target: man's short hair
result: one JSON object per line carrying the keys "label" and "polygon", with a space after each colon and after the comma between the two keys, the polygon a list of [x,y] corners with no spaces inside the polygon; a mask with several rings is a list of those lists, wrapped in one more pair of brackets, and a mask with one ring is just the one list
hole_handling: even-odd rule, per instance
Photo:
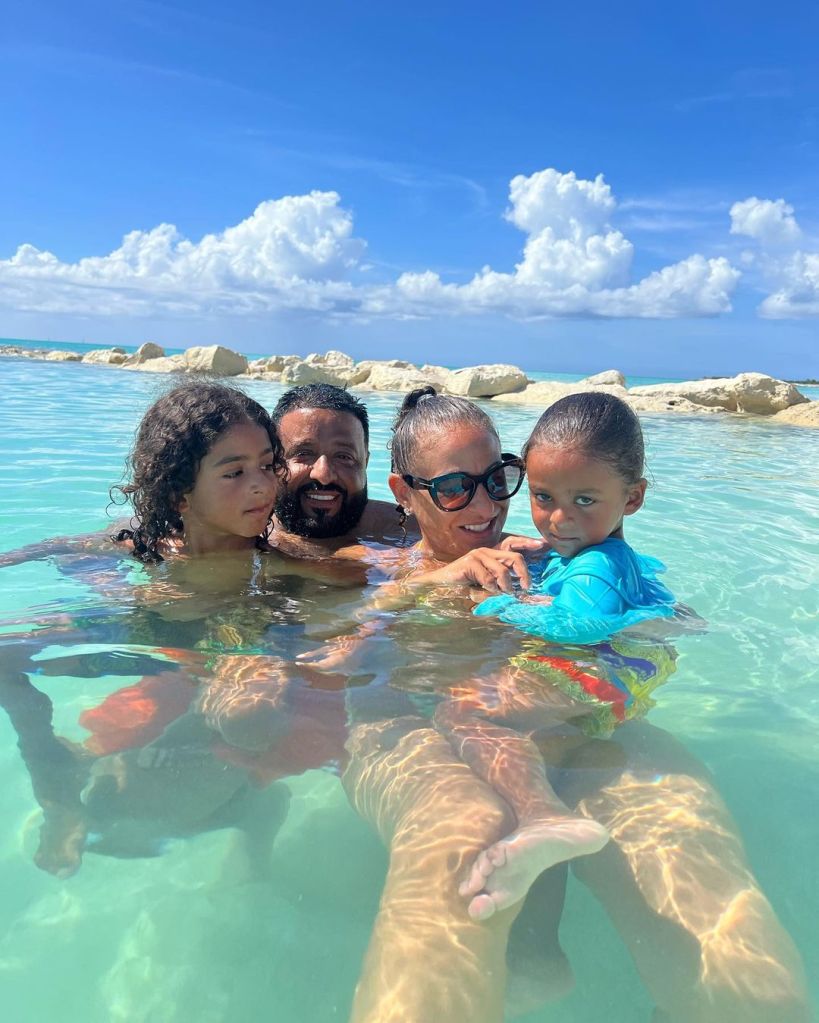
{"label": "man's short hair", "polygon": [[292,411],[302,409],[323,409],[347,413],[355,417],[362,425],[366,446],[369,447],[369,420],[366,406],[358,399],[342,388],[326,383],[311,383],[293,388],[282,395],[271,413],[272,420],[278,426],[284,416]]}

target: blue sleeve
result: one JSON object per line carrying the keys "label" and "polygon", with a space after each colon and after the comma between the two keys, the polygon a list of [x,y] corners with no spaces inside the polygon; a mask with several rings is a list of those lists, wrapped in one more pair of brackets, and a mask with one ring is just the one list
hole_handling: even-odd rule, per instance
{"label": "blue sleeve", "polygon": [[608,581],[600,577],[579,573],[567,579],[562,583],[559,593],[554,596],[553,604],[574,614],[617,615],[622,614],[627,606],[618,590]]}
{"label": "blue sleeve", "polygon": [[475,609],[474,614],[495,616],[526,633],[560,643],[597,644],[619,631],[648,619],[673,616],[674,597],[655,577],[655,572],[663,570],[661,563],[639,560],[623,541],[607,541],[601,545],[582,552],[568,563],[554,566],[554,572],[544,572],[544,563],[533,588],[537,594],[554,598],[550,603],[528,603],[510,595],[497,595],[486,599]]}

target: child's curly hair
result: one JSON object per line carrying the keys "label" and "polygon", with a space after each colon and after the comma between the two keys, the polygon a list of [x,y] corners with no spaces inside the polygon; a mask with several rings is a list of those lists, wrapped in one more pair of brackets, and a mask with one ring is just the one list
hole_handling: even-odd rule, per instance
{"label": "child's curly hair", "polygon": [[[248,422],[259,425],[269,435],[276,475],[286,479],[286,465],[276,428],[266,410],[257,402],[236,388],[213,382],[193,381],[174,388],[159,398],[146,412],[140,424],[125,468],[130,481],[111,488],[110,497],[114,503],[131,502],[138,522],[132,529],[124,529],[111,537],[115,541],[132,540],[134,556],[144,562],[159,562],[163,560],[157,548],[161,540],[182,535],[183,524],[178,511],[180,500],[193,489],[201,461],[222,435],[233,427]],[[260,538],[260,542],[266,540],[270,527]]]}

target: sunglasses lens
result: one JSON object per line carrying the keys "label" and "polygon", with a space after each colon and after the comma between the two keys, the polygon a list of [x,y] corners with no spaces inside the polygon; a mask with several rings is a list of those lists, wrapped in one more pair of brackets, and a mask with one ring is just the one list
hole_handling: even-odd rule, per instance
{"label": "sunglasses lens", "polygon": [[437,483],[436,492],[439,504],[447,510],[456,510],[468,504],[475,490],[475,483],[471,478],[465,475],[459,475],[453,474]]}
{"label": "sunglasses lens", "polygon": [[491,497],[496,500],[502,500],[511,497],[519,486],[522,478],[522,468],[517,465],[507,465],[501,467],[487,479],[487,489]]}

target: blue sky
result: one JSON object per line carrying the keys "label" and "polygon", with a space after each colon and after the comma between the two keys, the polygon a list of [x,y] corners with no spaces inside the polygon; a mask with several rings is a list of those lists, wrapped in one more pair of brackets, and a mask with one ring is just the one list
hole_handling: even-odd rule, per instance
{"label": "blue sky", "polygon": [[109,343],[155,339],[168,345],[221,342],[246,351],[301,352],[339,347],[358,357],[382,356],[451,364],[509,361],[534,369],[589,372],[613,366],[632,373],[685,376],[755,369],[790,377],[819,376],[819,10],[813,3],[624,4],[464,3],[435,4],[192,2],[6,2],[0,53],[0,106],[5,144],[0,165],[0,335]]}

